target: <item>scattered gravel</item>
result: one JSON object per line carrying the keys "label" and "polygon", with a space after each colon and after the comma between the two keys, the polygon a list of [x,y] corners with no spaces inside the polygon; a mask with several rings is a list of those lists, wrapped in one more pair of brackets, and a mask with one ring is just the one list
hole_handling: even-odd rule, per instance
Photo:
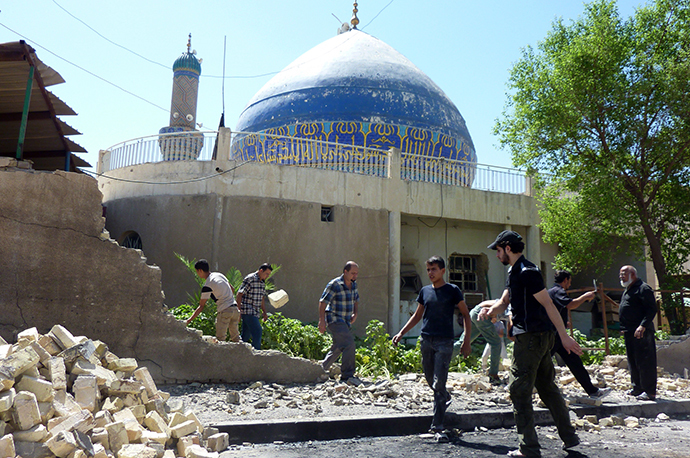
{"label": "scattered gravel", "polygon": [[[185,408],[194,411],[204,425],[241,421],[271,420],[379,415],[431,414],[433,407],[433,395],[422,374],[405,374],[392,379],[362,380],[362,385],[354,386],[330,379],[322,383],[285,385],[259,382],[239,384],[208,384],[166,385],[159,388],[170,393],[172,402],[183,403]],[[491,385],[488,376],[481,374],[450,373],[447,386],[454,398],[448,412],[458,412],[495,409],[504,410],[512,408],[507,389],[508,371],[501,371],[500,375],[504,383],[497,386]],[[612,388],[611,394],[603,399],[603,403],[617,403],[640,402],[625,394],[630,388],[630,379],[625,356],[608,356],[602,365],[587,367],[596,386]],[[690,400],[690,380],[666,373],[659,372],[657,399]],[[566,399],[572,404],[593,402],[577,383],[567,367],[556,367],[556,379]],[[535,394],[535,404],[539,406],[540,402]]]}

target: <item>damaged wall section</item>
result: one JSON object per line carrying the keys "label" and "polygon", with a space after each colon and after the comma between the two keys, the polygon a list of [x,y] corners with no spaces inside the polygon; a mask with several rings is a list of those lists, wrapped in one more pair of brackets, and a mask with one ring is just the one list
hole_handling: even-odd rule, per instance
{"label": "damaged wall section", "polygon": [[62,172],[47,173],[6,168],[0,170],[0,294],[0,336],[12,342],[19,331],[35,326],[40,333],[46,333],[57,323],[77,334],[105,341],[113,352],[123,357],[132,357],[148,368],[157,383],[177,383],[189,381],[237,382],[258,380],[281,382],[313,382],[324,374],[319,364],[300,358],[293,358],[276,351],[255,351],[245,344],[214,345],[205,342],[194,332],[167,312],[161,290],[161,270],[148,264],[140,251],[121,247],[103,233],[102,196],[94,179],[84,175]]}

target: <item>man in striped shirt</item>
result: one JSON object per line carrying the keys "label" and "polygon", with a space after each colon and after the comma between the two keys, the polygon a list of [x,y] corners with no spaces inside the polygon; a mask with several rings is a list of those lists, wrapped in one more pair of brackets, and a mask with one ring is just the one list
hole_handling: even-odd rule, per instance
{"label": "man in striped shirt", "polygon": [[241,285],[237,295],[237,302],[240,308],[242,324],[242,339],[245,343],[251,341],[253,347],[257,350],[261,350],[261,340],[262,332],[261,319],[266,320],[267,316],[265,309],[264,299],[265,291],[265,280],[272,274],[272,268],[270,264],[264,262],[257,271],[246,276]]}

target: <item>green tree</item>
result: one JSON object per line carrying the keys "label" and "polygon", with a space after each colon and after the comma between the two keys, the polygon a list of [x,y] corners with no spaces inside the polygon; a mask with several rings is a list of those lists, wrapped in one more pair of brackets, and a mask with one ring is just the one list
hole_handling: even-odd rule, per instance
{"label": "green tree", "polygon": [[558,19],[546,37],[536,48],[527,47],[512,68],[506,108],[494,128],[502,146],[511,150],[514,164],[531,172],[547,172],[535,180],[545,240],[560,246],[555,266],[576,270],[591,266],[601,271],[610,267],[612,250],[620,250],[622,241],[628,247],[638,247],[634,254],[651,259],[661,288],[673,289],[673,275],[681,273],[690,252],[690,186],[690,0],[660,0],[637,9],[631,18],[621,19],[614,1],[597,0],[585,6],[584,15],[569,25]]}

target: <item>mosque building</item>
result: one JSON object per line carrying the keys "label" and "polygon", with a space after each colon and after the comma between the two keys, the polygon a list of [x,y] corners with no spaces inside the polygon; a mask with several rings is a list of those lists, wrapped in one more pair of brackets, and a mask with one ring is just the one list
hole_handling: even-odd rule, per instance
{"label": "mosque building", "polygon": [[[235,131],[224,128],[210,136],[194,131],[197,90],[201,66],[188,43],[187,52],[175,62],[170,126],[161,129],[159,136],[101,151],[99,162],[99,185],[107,208],[106,229],[121,243],[142,248],[149,261],[161,267],[167,306],[176,307],[199,288],[174,254],[208,259],[213,270],[225,272],[234,266],[247,275],[265,261],[283,266],[273,282],[288,293],[291,301],[279,311],[307,323],[318,320],[318,300],[327,282],[340,274],[345,263],[351,259],[359,264],[360,315],[353,328],[361,336],[369,320],[380,319],[391,333],[398,330],[414,310],[416,294],[427,281],[424,261],[435,254],[447,259],[448,280],[461,287],[469,305],[501,296],[507,271],[487,246],[505,229],[517,230],[526,239],[526,256],[541,267],[547,280],[554,275],[550,265],[557,248],[543,243],[538,224],[538,215],[529,180],[518,171],[480,166],[464,117],[455,105],[432,80],[404,56],[383,41],[357,29],[356,5],[351,25],[344,24],[339,34],[310,49],[271,79],[251,99],[237,121]],[[167,148],[176,140],[187,141],[186,149]]]}

